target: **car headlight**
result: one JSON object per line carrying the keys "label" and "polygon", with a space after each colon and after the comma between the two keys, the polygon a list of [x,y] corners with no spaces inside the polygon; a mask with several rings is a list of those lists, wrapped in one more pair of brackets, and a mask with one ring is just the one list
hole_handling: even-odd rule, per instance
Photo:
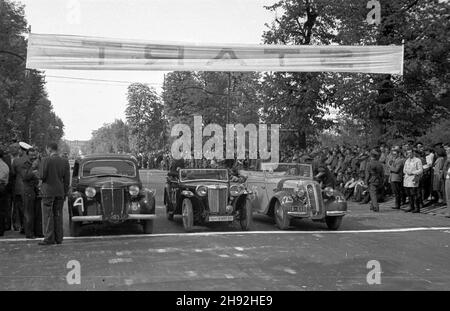
{"label": "car headlight", "polygon": [[233,196],[239,196],[245,189],[245,188],[242,184],[240,185],[234,185],[230,186],[230,195]]}
{"label": "car headlight", "polygon": [[306,194],[306,190],[302,187],[298,187],[300,188],[296,188],[294,191],[294,193],[295,193],[297,197],[301,198],[305,196]]}
{"label": "car headlight", "polygon": [[85,195],[90,198],[93,198],[96,194],[96,189],[92,187],[87,187],[85,190]]}
{"label": "car headlight", "polygon": [[196,193],[200,196],[206,196],[207,194],[207,187],[205,186],[198,186],[196,190]]}
{"label": "car headlight", "polygon": [[323,191],[324,192],[326,196],[330,197],[334,195],[334,189],[330,187],[326,187]]}
{"label": "car headlight", "polygon": [[128,190],[129,190],[129,194],[132,196],[137,196],[139,193],[139,187],[135,185],[131,185],[133,186],[130,186]]}

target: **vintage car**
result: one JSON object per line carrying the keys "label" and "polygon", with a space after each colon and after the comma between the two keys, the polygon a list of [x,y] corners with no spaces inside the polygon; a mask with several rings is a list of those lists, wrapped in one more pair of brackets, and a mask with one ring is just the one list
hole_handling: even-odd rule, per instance
{"label": "vintage car", "polygon": [[144,188],[140,179],[137,161],[132,155],[103,154],[101,155],[90,155],[77,158],[74,163],[71,184],[71,190],[68,198],[70,230],[72,236],[79,236],[81,225],[106,222],[112,224],[119,224],[125,222],[136,222],[142,225],[144,233],[153,233],[153,221],[155,217],[155,191]]}
{"label": "vintage car", "polygon": [[347,203],[343,194],[336,190],[328,187],[323,189],[319,183],[313,180],[312,166],[310,164],[278,163],[261,163],[261,171],[251,172],[253,171],[241,172],[247,176],[247,186],[254,194],[252,202],[252,207],[255,212],[268,215],[274,218],[277,226],[283,230],[289,228],[292,218],[309,218],[315,221],[324,221],[330,230],[336,230],[340,227],[343,217],[346,213],[347,209]]}
{"label": "vintage car", "polygon": [[249,230],[252,223],[252,211],[249,197],[250,193],[242,183],[230,181],[227,169],[180,169],[178,175],[174,176],[168,176],[164,194],[164,202],[168,219],[173,221],[174,215],[182,215],[183,225],[186,231],[191,231],[194,225],[205,225],[209,223],[225,222],[227,223],[238,222],[242,230]]}

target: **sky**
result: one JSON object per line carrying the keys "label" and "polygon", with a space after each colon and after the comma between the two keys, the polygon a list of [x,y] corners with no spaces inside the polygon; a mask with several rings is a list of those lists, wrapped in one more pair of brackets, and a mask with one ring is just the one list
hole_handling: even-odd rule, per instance
{"label": "sky", "polygon": [[[209,43],[237,43],[260,44],[263,31],[267,29],[264,24],[273,21],[274,13],[264,9],[264,5],[271,5],[276,0],[92,0],[16,0],[25,5],[26,18],[33,33],[54,34],[64,34],[145,40]],[[126,96],[127,86],[134,82],[148,83],[160,93],[165,72],[153,71],[101,71],[45,70],[47,92],[56,113],[65,124],[65,140],[90,140],[92,131],[106,123],[110,123],[117,119],[125,119]],[[88,79],[111,80],[108,82],[93,81]]]}

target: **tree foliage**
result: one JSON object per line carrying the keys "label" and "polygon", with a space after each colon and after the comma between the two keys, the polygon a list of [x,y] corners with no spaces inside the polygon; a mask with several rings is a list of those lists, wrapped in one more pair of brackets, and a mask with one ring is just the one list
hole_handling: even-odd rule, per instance
{"label": "tree foliage", "polygon": [[259,108],[261,105],[258,94],[259,88],[259,73],[200,72],[173,72],[166,75],[162,96],[164,103],[165,113],[171,126],[178,123],[188,124],[192,124],[194,115],[201,115],[205,124],[215,123],[224,126],[227,124],[241,123],[246,124],[259,122]]}
{"label": "tree foliage", "polygon": [[29,70],[25,69],[26,49],[26,40],[25,36],[28,32],[27,23],[24,16],[24,7],[15,2],[6,0],[0,0],[0,121],[0,140],[7,142],[14,139],[27,141],[42,148],[51,141],[59,141],[64,133],[64,125],[60,118],[56,116],[45,91],[45,78],[43,74],[35,70]]}
{"label": "tree foliage", "polygon": [[126,123],[121,120],[116,120],[112,123],[103,125],[102,127],[92,132],[92,136],[89,142],[90,150],[91,153],[130,153],[129,138],[130,129]]}
{"label": "tree foliage", "polygon": [[166,122],[163,113],[163,106],[160,99],[155,90],[147,85],[139,83],[134,83],[129,86],[127,95],[128,103],[125,111],[128,125],[129,125],[131,131],[130,142],[132,151],[136,152],[140,152],[159,149],[163,147],[165,143],[165,134]]}
{"label": "tree foliage", "polygon": [[[384,45],[405,43],[404,77],[377,74],[297,73],[276,73],[265,76],[266,110],[267,118],[286,120],[284,124],[301,129],[312,136],[315,131],[329,128],[331,124],[321,119],[329,106],[339,108],[343,114],[364,122],[365,130],[373,136],[374,140],[379,140],[421,135],[434,123],[449,116],[448,98],[449,46],[448,36],[449,30],[449,8],[448,3],[435,0],[430,1],[408,0],[391,1],[381,0],[381,25],[370,25],[366,22],[367,10],[365,0],[339,0],[331,2],[327,0],[282,0],[267,8],[280,14],[269,26],[263,37],[265,43],[296,44]],[[281,101],[277,108],[267,102],[275,103]]]}

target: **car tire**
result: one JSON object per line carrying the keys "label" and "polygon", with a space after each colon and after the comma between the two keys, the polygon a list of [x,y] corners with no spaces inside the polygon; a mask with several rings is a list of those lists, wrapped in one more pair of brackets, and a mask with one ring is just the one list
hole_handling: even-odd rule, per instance
{"label": "car tire", "polygon": [[[240,216],[239,222],[240,226],[243,231],[247,231],[251,230],[252,224],[253,223],[252,216],[252,207],[251,203],[249,199],[246,199],[244,205],[241,207]],[[241,217],[244,216],[244,218]]]}
{"label": "car tire", "polygon": [[333,230],[338,230],[342,223],[343,216],[327,216],[325,219],[328,229]]}
{"label": "car tire", "polygon": [[183,226],[186,232],[188,232],[192,231],[193,226],[194,222],[194,216],[192,203],[190,199],[186,198],[185,198],[182,203],[182,214]]}
{"label": "car tire", "polygon": [[142,225],[144,234],[152,234],[153,232],[153,219],[149,219],[151,220],[144,220]]}
{"label": "car tire", "polygon": [[275,202],[274,209],[274,214],[275,222],[278,228],[282,230],[285,230],[289,228],[290,224],[290,219],[286,212],[283,208],[278,200]]}
{"label": "car tire", "polygon": [[81,223],[79,222],[71,221],[70,219],[70,233],[71,237],[78,237],[80,235],[81,227]]}

